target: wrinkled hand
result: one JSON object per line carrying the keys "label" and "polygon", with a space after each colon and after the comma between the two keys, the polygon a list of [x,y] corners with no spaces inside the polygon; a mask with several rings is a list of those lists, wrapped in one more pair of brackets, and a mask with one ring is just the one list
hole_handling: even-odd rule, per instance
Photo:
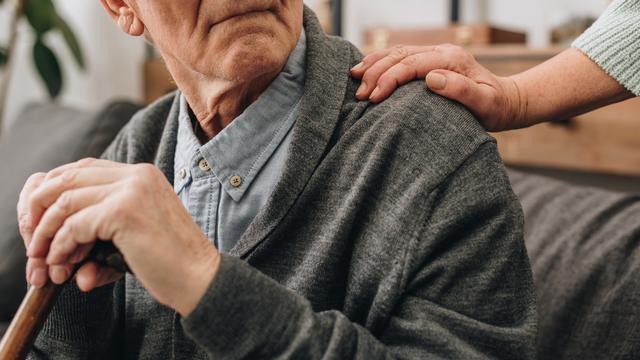
{"label": "wrinkled hand", "polygon": [[445,44],[437,46],[401,46],[373,53],[364,58],[362,62],[352,69],[352,76],[363,81],[355,96],[360,100],[370,100],[376,104],[388,98],[397,87],[416,79],[426,78],[427,87],[435,93],[459,102],[468,108],[480,121],[488,131],[501,131],[524,126],[524,114],[527,106],[521,100],[520,92],[516,83],[510,78],[496,76],[479,64],[469,52],[458,46]]}
{"label": "wrinkled hand", "polygon": [[[28,251],[27,280],[35,286],[42,286],[50,279],[59,285],[70,278],[73,267],[86,258],[96,241],[109,240],[121,252],[135,276],[156,300],[186,315],[194,309],[216,274],[220,259],[219,253],[194,222],[159,169],[149,164],[127,165],[104,160],[87,159],[52,170],[47,174],[41,173],[32,175],[24,186],[18,205],[20,231]],[[89,262],[80,267],[76,274],[76,282],[81,290],[88,291],[119,279],[123,275]]]}

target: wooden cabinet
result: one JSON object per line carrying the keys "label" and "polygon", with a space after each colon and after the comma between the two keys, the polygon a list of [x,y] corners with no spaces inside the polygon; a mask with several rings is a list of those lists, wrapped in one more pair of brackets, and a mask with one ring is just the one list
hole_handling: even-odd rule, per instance
{"label": "wooden cabinet", "polygon": [[162,60],[157,57],[151,57],[145,61],[143,66],[144,80],[144,95],[145,103],[149,104],[166,94],[176,89],[176,85]]}
{"label": "wooden cabinet", "polygon": [[563,47],[556,47],[536,49],[528,47],[524,45],[512,45],[471,46],[467,48],[481,64],[497,75],[504,76],[512,75],[529,69],[547,60],[566,49]]}
{"label": "wooden cabinet", "polygon": [[402,44],[411,45],[434,45],[446,43],[450,43],[464,46],[498,44],[517,43],[526,43],[526,35],[523,33],[497,28],[483,24],[472,24],[470,25],[453,25],[436,28],[410,28],[406,29],[384,28],[375,28],[365,32],[363,49],[367,52],[383,49],[393,46]]}
{"label": "wooden cabinet", "polygon": [[[636,98],[628,101],[606,107],[570,120],[538,125],[531,128],[493,134],[497,140],[501,154],[506,163],[512,165],[550,168],[612,174],[640,176],[640,99]],[[509,75],[526,70],[561,52],[563,48],[556,48],[533,50],[518,46],[504,46],[485,48],[470,48],[480,63],[499,75]]]}
{"label": "wooden cabinet", "polygon": [[607,107],[565,122],[538,125],[531,128],[493,134],[497,140],[501,154],[505,162],[512,165],[540,167],[624,175],[640,176],[640,99],[635,99]]}

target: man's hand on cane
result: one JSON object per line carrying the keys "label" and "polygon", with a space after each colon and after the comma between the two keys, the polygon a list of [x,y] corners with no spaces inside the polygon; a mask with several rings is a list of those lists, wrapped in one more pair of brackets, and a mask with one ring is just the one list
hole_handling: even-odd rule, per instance
{"label": "man's hand on cane", "polygon": [[[109,240],[118,248],[138,280],[158,301],[177,310],[183,316],[188,315],[196,306],[217,272],[220,259],[219,253],[194,222],[159,169],[149,164],[127,165],[104,160],[87,159],[54,169],[47,174],[35,174],[26,183],[19,200],[18,211],[21,232],[28,250],[27,278],[34,286],[43,286],[49,278],[56,283],[64,283],[71,275],[71,269],[86,258],[96,241]],[[123,275],[89,262],[78,268],[76,282],[81,290],[88,291],[119,279]]]}

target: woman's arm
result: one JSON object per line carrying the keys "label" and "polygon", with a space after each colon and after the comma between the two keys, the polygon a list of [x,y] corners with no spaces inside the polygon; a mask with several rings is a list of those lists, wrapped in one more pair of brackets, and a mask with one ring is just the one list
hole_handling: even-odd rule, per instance
{"label": "woman's arm", "polygon": [[398,47],[371,54],[352,70],[352,76],[363,79],[363,84],[356,94],[359,99],[380,102],[387,98],[397,87],[417,78],[426,78],[427,87],[434,92],[463,104],[479,118],[485,128],[491,131],[500,131],[526,127],[546,121],[564,119],[613,103],[627,99],[634,96],[579,50],[569,49],[539,66],[511,77],[498,77],[478,63],[470,53],[460,47],[449,45],[423,47]]}
{"label": "woman's arm", "polygon": [[517,127],[529,126],[547,121],[567,119],[607,105],[631,98],[633,94],[626,89],[579,50],[572,48],[545,62],[536,67],[510,78],[517,86],[520,91],[522,101],[520,101],[519,118],[520,122]]}
{"label": "woman's arm", "polygon": [[426,78],[427,86],[434,92],[460,102],[471,110],[488,130],[498,131],[530,126],[544,121],[564,119],[640,94],[640,0],[615,0],[603,15],[573,44],[574,48],[566,51],[533,69],[511,77],[498,77],[483,67],[466,51],[456,46],[446,45],[431,47],[399,47],[374,53],[364,59],[362,64],[353,69],[353,76],[364,80],[357,94],[359,99],[380,102],[390,95],[396,87],[417,78]]}

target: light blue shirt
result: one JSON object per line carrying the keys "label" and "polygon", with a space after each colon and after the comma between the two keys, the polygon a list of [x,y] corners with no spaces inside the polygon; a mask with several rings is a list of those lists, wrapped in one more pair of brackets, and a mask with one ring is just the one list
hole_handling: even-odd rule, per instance
{"label": "light blue shirt", "polygon": [[282,172],[292,134],[292,129],[297,117],[299,105],[304,91],[306,52],[306,39],[304,30],[295,49],[291,54],[283,70],[258,99],[230,124],[206,144],[201,145],[194,132],[185,96],[181,96],[177,142],[174,166],[175,173],[174,190],[197,224],[221,252],[228,252],[234,247],[269,197]]}

